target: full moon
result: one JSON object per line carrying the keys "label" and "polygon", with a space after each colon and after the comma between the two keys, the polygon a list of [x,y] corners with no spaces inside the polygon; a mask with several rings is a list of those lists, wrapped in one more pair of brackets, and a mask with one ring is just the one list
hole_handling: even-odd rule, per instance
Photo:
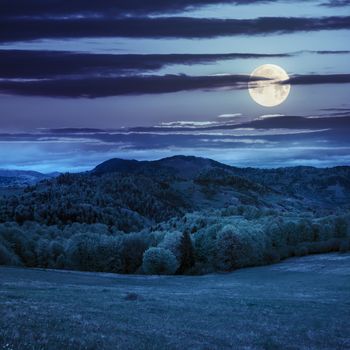
{"label": "full moon", "polygon": [[[265,64],[255,69],[251,74],[251,78],[255,78],[249,82],[248,87],[250,95],[255,102],[262,106],[267,107],[273,107],[279,105],[284,102],[287,98],[290,92],[291,87],[290,84],[278,84],[281,82],[288,80],[289,78],[288,74],[280,67],[276,65],[270,64]],[[258,80],[259,78],[263,78],[263,80]]]}

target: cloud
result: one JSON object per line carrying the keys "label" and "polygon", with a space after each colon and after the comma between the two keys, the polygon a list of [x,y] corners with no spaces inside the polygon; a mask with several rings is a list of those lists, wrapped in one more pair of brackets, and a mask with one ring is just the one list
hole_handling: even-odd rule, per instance
{"label": "cloud", "polygon": [[183,127],[188,128],[195,128],[204,127],[212,125],[217,125],[217,123],[213,121],[174,121],[172,122],[162,122],[158,127],[158,125],[154,127],[158,128],[164,128],[162,127],[171,128],[179,128]]}
{"label": "cloud", "polygon": [[234,143],[253,144],[275,144],[275,142],[273,142],[261,139],[256,139],[236,138],[222,138],[218,139],[201,139],[201,141],[211,143]]}
{"label": "cloud", "polygon": [[145,94],[157,94],[202,89],[233,88],[241,88],[247,84],[251,79],[249,75],[224,75],[202,76],[174,75],[165,75],[163,76],[137,76],[105,78],[94,77],[96,78],[65,79],[20,81],[8,80],[0,80],[0,92],[7,94],[13,94],[33,96],[67,97],[74,98],[80,97],[93,98],[122,95]]}
{"label": "cloud", "polygon": [[270,118],[281,117],[285,115],[282,114],[264,114],[266,115],[262,115],[255,119],[257,120],[261,120]]}
{"label": "cloud", "polygon": [[309,52],[318,54],[322,55],[335,54],[349,54],[350,52],[350,50],[322,50],[320,51],[307,51]]}
{"label": "cloud", "polygon": [[331,117],[321,116],[312,118],[308,117],[294,116],[276,116],[269,118],[246,120],[242,119],[239,123],[233,124],[228,120],[206,125],[200,125],[200,127],[196,127],[185,125],[161,125],[154,127],[138,127],[125,130],[129,133],[150,134],[174,134],[179,133],[183,135],[187,134],[196,135],[216,135],[225,136],[229,135],[238,136],[267,135],[277,135],[296,134],[334,132],[336,137],[340,140],[344,137],[348,139],[348,134],[350,130],[350,114],[346,116],[336,117]]}
{"label": "cloud", "polygon": [[291,33],[305,31],[335,30],[342,29],[350,29],[350,16],[334,16],[317,18],[299,17],[264,17],[253,19],[226,19],[179,17],[136,17],[114,18],[66,18],[62,19],[52,18],[43,18],[37,19],[27,18],[3,19],[1,24],[0,41],[7,42],[44,39],[85,38],[119,37],[138,38],[213,38],[223,36],[246,35],[264,35],[278,33]]}
{"label": "cloud", "polygon": [[138,71],[151,71],[158,70],[166,66],[175,64],[192,65],[202,63],[211,63],[222,60],[265,58],[288,57],[292,54],[284,53],[276,54],[242,53],[208,54],[103,54],[83,53],[58,51],[16,50],[0,50],[0,77],[7,78],[51,78],[56,76],[69,75],[115,75],[128,74]]}
{"label": "cloud", "polygon": [[235,113],[231,114],[222,114],[216,117],[219,118],[228,118],[226,119],[241,117],[242,115],[242,113]]}
{"label": "cloud", "polygon": [[[146,75],[111,77],[88,77],[45,79],[40,80],[4,79],[0,79],[0,93],[30,96],[65,97],[70,98],[93,98],[124,95],[159,94],[195,90],[228,89],[241,89],[247,87],[247,83],[253,80],[249,75],[234,75],[226,74],[202,76],[174,75],[168,75]],[[281,84],[305,85],[314,84],[335,84],[350,83],[350,74],[342,74],[320,75],[299,75],[291,77],[289,80],[281,82]],[[267,79],[260,77],[256,77],[255,80]]]}
{"label": "cloud", "polygon": [[[72,75],[76,76],[81,75],[123,75],[138,72],[155,71],[170,65],[191,65],[207,63],[213,63],[222,60],[276,58],[291,57],[304,52],[293,53],[278,53],[274,54],[252,53],[229,53],[207,54],[107,54],[85,53],[61,51],[35,50],[8,50],[2,49],[0,52],[0,78],[21,78],[25,79],[34,78],[48,78],[57,77],[65,75]],[[305,51],[312,53],[324,55],[325,54],[348,54],[350,51]]]}
{"label": "cloud", "polygon": [[350,5],[350,1],[348,0],[329,0],[321,4],[321,6],[330,7],[341,7],[348,6]]}
{"label": "cloud", "polygon": [[[62,51],[34,50],[6,50],[4,49],[0,51],[0,78],[11,79],[49,79],[62,77],[66,76],[77,77],[87,76],[92,77],[113,77],[124,75],[132,75],[136,73],[143,73],[158,70],[170,65],[190,65],[212,63],[222,60],[249,59],[274,58],[289,57],[304,53],[305,51],[301,51],[297,53],[279,53],[273,54],[251,53],[229,53],[207,54],[105,54]],[[320,54],[341,54],[350,53],[350,51],[306,51],[306,52]]]}
{"label": "cloud", "polygon": [[350,83],[350,74],[336,74],[320,75],[315,74],[311,75],[296,75],[287,80],[280,83],[285,84],[302,85],[317,84],[335,84]]}
{"label": "cloud", "polygon": [[208,5],[228,4],[241,5],[265,3],[276,2],[280,0],[154,0],[150,1],[140,0],[101,0],[97,1],[91,0],[75,0],[71,1],[63,0],[56,0],[52,1],[44,0],[2,0],[0,17],[40,17],[44,16],[57,17],[78,16],[102,16],[141,15],[167,13],[171,13],[195,9]]}
{"label": "cloud", "polygon": [[252,121],[244,126],[251,127],[258,129],[264,129],[281,128],[292,129],[321,130],[333,129],[348,130],[350,129],[350,116],[338,117],[320,117],[312,118],[296,116],[278,116],[271,118],[266,118]]}
{"label": "cloud", "polygon": [[[268,123],[274,123],[277,118],[269,120],[262,120],[260,124],[247,123],[228,129],[202,131],[203,126],[199,125],[197,129],[192,129],[186,134],[185,130],[181,133],[158,130],[148,128],[149,133],[136,132],[129,129],[110,132],[106,130],[80,129],[68,129],[44,130],[34,133],[23,133],[8,135],[0,133],[0,168],[10,168],[31,169],[45,171],[76,171],[89,170],[99,163],[110,158],[117,157],[143,159],[154,159],[176,154],[182,154],[204,156],[239,166],[270,167],[293,165],[306,165],[329,166],[350,164],[349,152],[350,148],[348,135],[350,126],[350,116],[337,125],[337,120],[342,118],[328,118],[325,123],[329,126],[335,125],[335,129],[320,130],[314,129],[319,121],[309,119],[307,123],[316,124],[310,129],[289,129],[287,124],[286,128],[261,128]],[[288,119],[293,118],[299,121],[299,125],[303,125],[303,117],[279,117]]]}
{"label": "cloud", "polygon": [[334,107],[332,108],[323,108],[319,110],[321,111],[325,111],[329,112],[327,111],[334,112],[332,111],[339,112],[350,112],[350,108],[340,107]]}

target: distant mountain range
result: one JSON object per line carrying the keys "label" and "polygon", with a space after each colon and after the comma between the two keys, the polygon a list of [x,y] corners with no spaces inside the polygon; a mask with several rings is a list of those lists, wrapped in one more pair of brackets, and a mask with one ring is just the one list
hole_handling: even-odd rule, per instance
{"label": "distant mountain range", "polygon": [[167,171],[173,175],[188,179],[195,177],[199,172],[211,169],[237,169],[210,159],[192,156],[182,156],[180,155],[152,161],[146,161],[128,160],[116,158],[106,161],[95,167],[92,171],[93,174],[101,175],[101,174],[117,172],[126,173],[150,173],[155,175],[158,170]]}
{"label": "distant mountain range", "polygon": [[[34,214],[38,207],[52,207],[53,198],[60,207],[68,206],[72,212],[77,212],[69,220],[76,220],[84,222],[83,215],[89,215],[88,223],[95,222],[113,223],[115,219],[109,212],[113,209],[116,216],[121,217],[126,215],[133,217],[130,221],[137,217],[142,226],[148,221],[160,221],[190,211],[214,208],[224,208],[231,205],[250,205],[262,208],[269,208],[284,211],[319,211],[338,212],[350,207],[350,167],[346,166],[330,168],[297,167],[272,169],[240,168],[226,165],[210,159],[188,156],[176,156],[154,161],[144,161],[117,159],[112,159],[102,163],[89,172],[77,174],[44,174],[32,171],[0,170],[0,187],[24,187],[28,185],[35,185],[22,201],[25,206],[26,200]],[[59,223],[63,220],[58,218],[54,223]],[[32,197],[31,192],[38,192]],[[85,214],[88,209],[90,214]]]}
{"label": "distant mountain range", "polygon": [[12,170],[0,169],[0,188],[9,187],[23,187],[35,184],[43,180],[52,178],[57,176],[61,173],[57,172],[48,174],[44,174],[39,172],[34,171],[18,170]]}
{"label": "distant mountain range", "polygon": [[248,197],[255,193],[257,199],[269,201],[266,196],[283,199],[295,203],[299,203],[302,207],[311,206],[332,207],[336,210],[338,205],[350,205],[350,166],[341,166],[330,168],[318,168],[302,166],[272,169],[240,168],[226,165],[210,159],[191,156],[175,156],[155,161],[143,161],[116,159],[112,159],[102,163],[92,170],[91,174],[100,175],[111,173],[129,173],[147,176],[157,179],[161,174],[176,177],[178,181],[193,182],[213,192],[219,188],[220,196],[225,195],[232,200],[235,196],[234,192],[238,192],[249,201]]}

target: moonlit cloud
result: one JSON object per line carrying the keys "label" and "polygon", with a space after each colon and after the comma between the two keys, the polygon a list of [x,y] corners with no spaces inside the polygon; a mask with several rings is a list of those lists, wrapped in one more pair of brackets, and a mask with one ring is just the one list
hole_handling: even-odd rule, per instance
{"label": "moonlit cloud", "polygon": [[[211,121],[186,121],[164,122],[153,127],[128,128],[111,130],[95,129],[42,129],[31,133],[11,134],[0,134],[0,168],[11,168],[10,164],[16,163],[16,168],[24,168],[42,171],[76,171],[89,170],[103,160],[119,156],[123,158],[154,159],[177,154],[189,154],[208,157],[234,165],[263,167],[286,166],[299,163],[305,165],[329,166],[349,164],[350,158],[347,153],[350,149],[348,134],[350,130],[350,117],[333,117],[313,119],[301,117],[276,116],[265,119],[239,122],[233,125],[225,118],[219,121],[216,117]],[[37,162],[38,153],[43,162]],[[283,120],[287,122],[282,128]],[[339,158],[334,157],[338,154]]]}
{"label": "moonlit cloud", "polygon": [[[0,59],[0,167],[49,171],[86,171],[108,158],[155,159],[176,154],[204,156],[233,165],[267,167],[298,165],[328,166],[349,164],[350,107],[349,102],[350,70],[349,61],[350,19],[347,0],[155,0],[149,1],[85,0],[45,0],[1,0]],[[246,88],[256,67],[266,63],[277,64],[288,72],[293,87],[287,100],[281,105],[268,109],[254,104]]]}
{"label": "moonlit cloud", "polygon": [[176,121],[172,122],[163,122],[158,126],[154,126],[158,128],[167,127],[173,128],[182,127],[194,128],[204,126],[217,125],[217,123],[213,121]]}
{"label": "moonlit cloud", "polygon": [[282,114],[264,114],[266,115],[262,115],[255,119],[260,120],[271,118],[280,117],[285,116]]}
{"label": "moonlit cloud", "polygon": [[217,117],[218,118],[233,118],[240,117],[243,115],[240,113],[235,113],[231,114],[222,114]]}
{"label": "moonlit cloud", "polygon": [[105,18],[96,17],[90,18],[66,18],[62,19],[52,18],[42,18],[38,19],[28,18],[6,18],[2,20],[2,30],[0,34],[0,42],[8,42],[43,39],[84,38],[105,38],[109,37],[118,38],[214,38],[225,36],[235,36],[239,35],[252,36],[258,36],[278,33],[282,34],[329,30],[350,29],[350,16],[332,16],[319,18],[299,17],[265,17],[250,19],[228,19],[206,18],[174,17],[139,17]]}
{"label": "moonlit cloud", "polygon": [[150,71],[155,71],[170,65],[193,65],[207,63],[213,63],[222,60],[271,59],[285,57],[289,57],[293,54],[287,53],[270,54],[258,53],[187,54],[106,54],[60,51],[16,50],[0,50],[0,78],[17,79],[46,79],[65,76],[99,76],[103,75],[107,76],[130,75],[138,72],[142,73]]}
{"label": "moonlit cloud", "polygon": [[[268,79],[261,77],[255,77],[253,78],[249,75],[233,75],[225,73],[205,76],[191,76],[183,74],[177,75],[146,75],[111,77],[92,77],[88,78],[84,77],[48,79],[36,80],[12,80],[0,79],[0,92],[4,94],[10,94],[28,96],[62,97],[73,98],[98,98],[112,96],[131,95],[154,94],[172,93],[181,91],[202,90],[213,89],[211,90],[226,89],[247,89],[247,83],[256,80]],[[311,75],[298,75],[290,77],[290,79],[279,83],[281,84],[304,85],[337,84],[350,84],[350,74],[329,74],[321,75],[313,74]]]}

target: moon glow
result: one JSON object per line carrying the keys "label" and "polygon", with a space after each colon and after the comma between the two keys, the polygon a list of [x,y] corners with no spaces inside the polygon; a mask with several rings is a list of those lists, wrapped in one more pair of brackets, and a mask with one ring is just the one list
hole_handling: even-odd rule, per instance
{"label": "moon glow", "polygon": [[[289,79],[288,74],[280,67],[276,65],[270,64],[265,64],[255,69],[251,74],[251,78],[255,78],[248,83],[248,88],[250,95],[255,102],[262,106],[267,107],[272,107],[277,106],[283,103],[287,98],[290,92],[291,87],[290,84],[281,84],[279,83]],[[260,81],[259,78],[264,78]]]}

